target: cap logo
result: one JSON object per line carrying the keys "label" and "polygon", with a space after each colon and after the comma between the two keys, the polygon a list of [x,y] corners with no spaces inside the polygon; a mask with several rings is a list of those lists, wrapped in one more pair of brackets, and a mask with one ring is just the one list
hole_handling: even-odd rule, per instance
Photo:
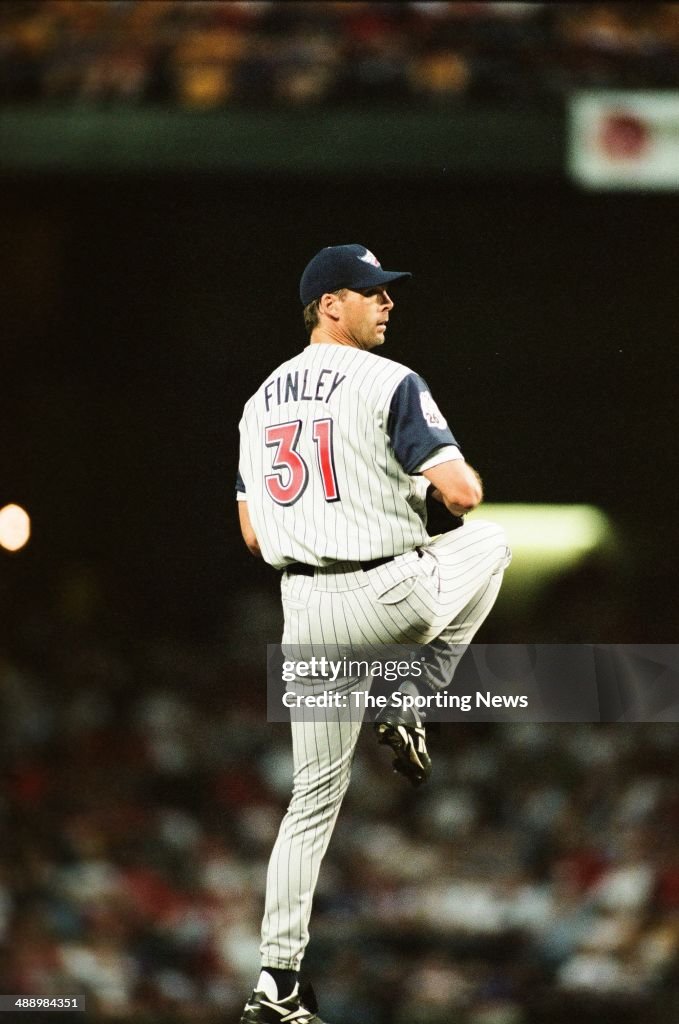
{"label": "cap logo", "polygon": [[379,268],[381,266],[379,262],[372,252],[366,249],[365,254],[359,257],[360,260],[367,263]]}

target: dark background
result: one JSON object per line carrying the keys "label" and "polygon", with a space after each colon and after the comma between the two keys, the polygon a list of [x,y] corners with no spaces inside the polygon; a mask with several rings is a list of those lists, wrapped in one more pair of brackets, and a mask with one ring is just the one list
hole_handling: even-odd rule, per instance
{"label": "dark background", "polygon": [[[594,503],[611,513],[632,544],[636,575],[649,592],[639,595],[640,635],[628,639],[668,641],[674,585],[670,556],[677,543],[675,462],[677,349],[676,195],[590,195],[562,182],[447,180],[443,172],[429,180],[370,176],[340,179],[197,177],[5,178],[0,192],[1,294],[3,321],[0,500],[23,503],[33,517],[33,541],[21,555],[3,558],[3,577],[14,587],[41,590],[46,601],[72,571],[95,571],[110,614],[125,628],[213,636],[228,603],[250,586],[271,579],[271,570],[252,561],[239,540],[233,497],[241,407],[269,370],[306,343],[296,286],[304,264],[323,245],[360,240],[390,268],[412,270],[414,279],[399,290],[385,355],[412,366],[427,379],[471,462],[480,469],[489,501]],[[601,639],[592,621],[590,640]]]}
{"label": "dark background", "polygon": [[[677,638],[677,220],[679,192],[587,191],[568,177],[577,138],[573,102],[581,92],[679,91],[679,4],[237,4],[0,0],[0,505],[18,501],[32,516],[33,536],[25,549],[0,560],[0,993],[87,994],[87,1021],[145,1024],[235,1023],[259,969],[258,949],[267,860],[293,784],[289,729],[265,720],[265,645],[281,636],[277,574],[247,554],[237,527],[234,489],[241,405],[274,367],[306,344],[297,289],[301,269],[320,246],[357,241],[414,278],[399,289],[385,353],[425,375],[493,502],[592,503],[604,510],[611,527],[607,545],[577,562],[550,565],[519,548],[478,642],[667,643]],[[679,726],[665,706],[648,722],[444,723],[429,735],[434,771],[425,792],[403,785],[369,728],[360,736],[349,789],[321,873],[304,967],[318,991],[323,1019],[350,1024],[675,1024],[679,989]],[[648,140],[644,125],[624,117],[623,142]],[[431,532],[444,528],[445,514],[434,504]],[[564,679],[564,700],[583,684]],[[608,673],[599,694],[617,696]]]}

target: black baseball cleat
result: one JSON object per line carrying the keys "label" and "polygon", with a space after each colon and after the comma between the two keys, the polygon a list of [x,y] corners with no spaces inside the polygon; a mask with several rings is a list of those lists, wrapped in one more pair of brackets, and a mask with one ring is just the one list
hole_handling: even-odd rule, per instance
{"label": "black baseball cleat", "polygon": [[263,992],[255,990],[246,1005],[239,1024],[325,1024],[316,1012],[318,1008],[312,988],[309,984],[300,996],[297,986],[291,995],[282,1000],[272,1000]]}
{"label": "black baseball cleat", "polygon": [[375,717],[374,727],[379,743],[389,745],[396,755],[393,764],[394,770],[406,776],[416,788],[427,781],[431,774],[432,768],[431,760],[427,752],[425,730],[422,720],[414,708],[384,708]]}

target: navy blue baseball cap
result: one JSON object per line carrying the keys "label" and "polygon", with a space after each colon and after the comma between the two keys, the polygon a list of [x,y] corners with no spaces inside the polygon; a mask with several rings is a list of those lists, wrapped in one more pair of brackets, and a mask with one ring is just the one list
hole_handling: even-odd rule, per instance
{"label": "navy blue baseball cap", "polygon": [[379,286],[402,279],[411,277],[410,272],[385,271],[378,260],[365,246],[358,244],[349,244],[326,247],[319,251],[306,266],[300,281],[300,297],[304,307],[327,292],[335,292],[342,288],[357,290]]}

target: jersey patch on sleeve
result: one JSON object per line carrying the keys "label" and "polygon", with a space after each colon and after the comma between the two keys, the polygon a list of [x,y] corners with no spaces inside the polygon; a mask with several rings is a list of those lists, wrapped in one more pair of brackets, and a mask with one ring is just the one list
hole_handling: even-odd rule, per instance
{"label": "jersey patch on sleeve", "polygon": [[387,430],[394,453],[404,470],[410,474],[432,453],[443,446],[457,444],[425,381],[418,375],[411,372],[403,379],[394,392],[390,406]]}
{"label": "jersey patch on sleeve", "polygon": [[420,391],[420,400],[423,416],[429,425],[442,430],[447,429],[448,425],[447,422],[429,391]]}

